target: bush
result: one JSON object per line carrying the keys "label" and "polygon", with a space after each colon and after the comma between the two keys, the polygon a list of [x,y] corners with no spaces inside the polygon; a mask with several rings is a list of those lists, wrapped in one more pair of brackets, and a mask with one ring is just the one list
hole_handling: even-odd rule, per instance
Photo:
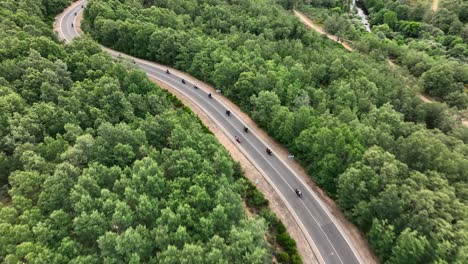
{"label": "bush", "polygon": [[277,228],[280,222],[279,222],[274,213],[267,208],[262,208],[260,212],[259,213],[260,216],[265,219],[266,223],[267,223],[269,228],[273,230],[277,230]]}
{"label": "bush", "polygon": [[278,234],[277,240],[278,238],[278,244],[282,246],[287,252],[297,252],[297,246],[295,241],[290,237],[288,233],[285,232]]}
{"label": "bush", "polygon": [[290,255],[289,257],[288,253],[284,252],[280,252],[278,256],[278,259],[280,263],[290,263]]}
{"label": "bush", "polygon": [[297,254],[293,254],[290,256],[291,262],[293,264],[302,264],[302,260],[300,256]]}

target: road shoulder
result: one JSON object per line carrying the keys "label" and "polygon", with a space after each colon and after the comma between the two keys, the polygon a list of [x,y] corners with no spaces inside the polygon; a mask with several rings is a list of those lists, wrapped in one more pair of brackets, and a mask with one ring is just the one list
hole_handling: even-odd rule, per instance
{"label": "road shoulder", "polygon": [[[229,152],[234,160],[239,162],[247,177],[263,194],[269,202],[269,207],[278,217],[282,221],[292,238],[296,241],[299,253],[304,263],[316,264],[319,263],[312,249],[309,245],[299,226],[281,199],[272,187],[260,172],[255,167],[244,154],[240,151],[211,118],[206,115],[204,111],[189,98],[170,86],[154,78],[149,77],[151,81],[155,82],[159,86],[173,94],[186,106],[190,108],[200,119],[205,126],[214,134],[219,141]],[[207,85],[203,85],[203,88],[209,90],[215,95],[215,89]],[[191,77],[183,73],[177,72],[179,76],[184,76],[188,80],[192,80]],[[239,116],[238,112],[233,109],[233,113]],[[173,68],[171,72],[176,72]],[[215,97],[220,100],[219,96]],[[224,100],[223,103],[228,104]]]}

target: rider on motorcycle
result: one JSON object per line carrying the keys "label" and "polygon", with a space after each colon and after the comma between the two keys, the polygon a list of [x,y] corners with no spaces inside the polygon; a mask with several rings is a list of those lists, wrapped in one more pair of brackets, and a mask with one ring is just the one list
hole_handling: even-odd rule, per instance
{"label": "rider on motorcycle", "polygon": [[248,132],[248,127],[244,126],[244,130],[247,134]]}
{"label": "rider on motorcycle", "polygon": [[226,115],[229,116],[231,115],[231,112],[228,110],[226,110]]}
{"label": "rider on motorcycle", "polygon": [[301,197],[302,195],[301,191],[297,188],[296,187],[295,191],[298,196]]}
{"label": "rider on motorcycle", "polygon": [[268,148],[266,148],[266,150],[267,154],[271,155],[272,153],[272,151]]}
{"label": "rider on motorcycle", "polygon": [[212,94],[210,92],[208,95],[209,98],[212,98]]}

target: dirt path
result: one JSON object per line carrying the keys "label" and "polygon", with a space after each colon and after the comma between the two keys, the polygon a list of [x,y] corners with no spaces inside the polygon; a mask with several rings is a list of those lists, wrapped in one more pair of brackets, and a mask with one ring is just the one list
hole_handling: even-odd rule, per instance
{"label": "dirt path", "polygon": [[[329,34],[326,33],[323,28],[315,23],[304,14],[300,11],[294,10],[294,13],[306,27],[310,28],[323,35],[324,33],[330,39],[341,44],[345,49],[349,51],[353,51],[353,48],[346,43],[339,41],[337,36]],[[417,94],[418,98],[425,103],[431,103],[436,101],[436,100],[429,98],[429,96],[422,94]],[[438,6],[439,0],[433,0],[433,2],[432,7],[435,12],[438,8]],[[399,66],[389,59],[387,59],[388,64],[390,65],[392,69],[394,69]],[[460,119],[463,126],[468,127],[468,120],[464,119]]]}
{"label": "dirt path", "polygon": [[433,0],[432,5],[432,10],[435,12],[438,10],[439,0]]}
{"label": "dirt path", "polygon": [[338,37],[334,35],[328,33],[324,31],[322,27],[316,24],[306,16],[302,13],[296,10],[294,10],[294,14],[308,27],[323,35],[325,35],[330,39],[336,42],[341,44],[345,49],[349,51],[353,51],[353,49],[351,46],[344,42],[340,41]]}
{"label": "dirt path", "polygon": [[[294,10],[294,13],[301,21],[306,27],[310,28],[323,35],[326,35],[329,39],[338,43],[342,45],[345,49],[349,51],[353,51],[353,48],[347,43],[340,40],[337,36],[330,34],[329,34],[319,25],[313,22],[313,21],[300,11]],[[388,64],[393,68],[397,66],[394,62],[389,59],[387,59]]]}
{"label": "dirt path", "polygon": [[423,102],[428,103],[432,103],[433,101],[426,96],[421,94],[418,94],[418,96]]}

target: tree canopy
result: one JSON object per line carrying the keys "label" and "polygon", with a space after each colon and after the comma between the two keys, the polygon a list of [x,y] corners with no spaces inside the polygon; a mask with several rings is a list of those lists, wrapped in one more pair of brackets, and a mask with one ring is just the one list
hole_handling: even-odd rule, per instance
{"label": "tree canopy", "polygon": [[[132,63],[116,61],[102,51],[97,43],[88,38],[79,39],[66,46],[58,42],[49,25],[50,18],[65,7],[71,1],[54,1],[8,0],[0,4],[0,188],[0,262],[15,263],[270,263],[273,255],[281,254],[291,260],[284,263],[301,263],[295,245],[287,248],[276,238],[278,234],[288,242],[292,241],[285,230],[277,231],[282,225],[266,207],[267,203],[261,194],[243,178],[239,165],[233,162],[228,153],[193,113],[181,105],[178,100],[149,81],[145,74],[135,69]],[[263,210],[248,218],[243,206],[244,198],[253,209]],[[257,197],[255,203],[249,200],[248,195]],[[172,16],[170,12],[162,11],[161,15]],[[126,1],[134,5],[139,1]]]}
{"label": "tree canopy", "polygon": [[[384,263],[463,263],[466,259],[467,180],[468,164],[467,152],[468,130],[454,121],[443,106],[422,104],[415,98],[417,87],[397,70],[391,70],[381,56],[371,57],[345,51],[338,45],[304,28],[298,20],[280,6],[266,0],[224,1],[219,0],[177,1],[146,1],[141,5],[112,0],[90,2],[85,12],[85,30],[102,44],[124,52],[174,66],[214,85],[254,118],[257,122],[296,156],[317,183],[336,199],[347,216],[367,235],[370,244]],[[446,71],[443,80],[427,74],[422,79],[427,88],[435,91],[450,82],[452,91],[459,91],[459,85],[450,81],[462,75],[449,73],[458,69],[442,66]],[[419,64],[413,68],[422,74],[430,69],[417,55],[407,63]],[[394,13],[381,18],[394,26],[398,26]],[[164,19],[167,13],[171,13],[171,24]],[[286,8],[293,1],[280,1]],[[417,30],[417,26],[407,25],[408,29]]]}

